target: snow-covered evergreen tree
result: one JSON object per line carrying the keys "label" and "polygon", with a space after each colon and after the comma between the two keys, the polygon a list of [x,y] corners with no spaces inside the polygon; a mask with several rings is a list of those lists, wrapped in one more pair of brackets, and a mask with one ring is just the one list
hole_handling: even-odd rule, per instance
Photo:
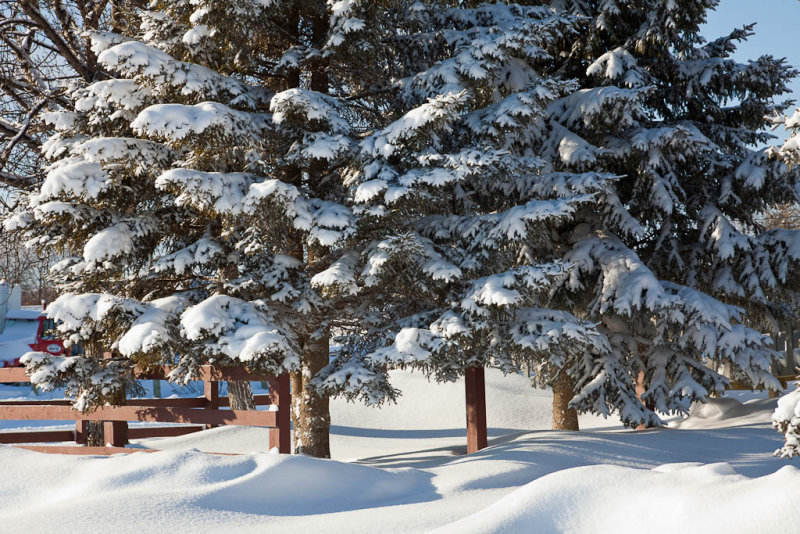
{"label": "snow-covered evergreen tree", "polygon": [[772,416],[772,421],[773,425],[784,437],[784,443],[782,447],[775,451],[775,455],[786,458],[790,458],[800,454],[800,387],[794,391],[787,394],[778,399],[777,407]]}
{"label": "snow-covered evergreen tree", "polygon": [[[54,161],[40,190],[30,197],[29,211],[6,224],[27,226],[32,245],[57,249],[68,257],[53,268],[62,289],[70,291],[51,304],[49,311],[72,342],[84,345],[87,357],[67,358],[33,354],[26,359],[36,382],[66,383],[81,408],[103,402],[134,385],[129,376],[133,365],[176,364],[175,379],[189,379],[199,363],[245,363],[277,373],[297,367],[299,350],[295,335],[287,328],[283,307],[291,304],[269,299],[273,294],[287,294],[292,283],[291,266],[279,258],[259,258],[263,271],[278,271],[270,279],[249,273],[245,280],[239,279],[237,250],[246,226],[230,217],[218,216],[213,207],[234,201],[236,193],[258,179],[253,174],[258,149],[270,135],[269,91],[196,63],[182,61],[189,54],[166,41],[147,42],[154,32],[146,31],[143,42],[104,32],[90,35],[99,62],[113,77],[73,91],[74,111],[53,113],[50,118],[60,133],[46,142],[45,155]],[[170,17],[171,11],[146,16],[144,30]],[[188,2],[172,6],[175,12],[192,7]],[[102,358],[106,348],[112,350],[112,359]],[[174,20],[173,31],[180,31],[180,24]],[[253,17],[262,8],[252,6]]]}
{"label": "snow-covered evergreen tree", "polygon": [[[69,291],[48,308],[66,336],[88,348],[86,357],[60,358],[34,353],[26,358],[36,384],[66,384],[81,408],[119,399],[119,392],[135,386],[129,375],[133,366],[174,364],[173,379],[189,379],[199,364],[242,364],[266,372],[293,371],[295,450],[317,456],[329,456],[327,399],[306,384],[328,361],[328,322],[334,308],[309,285],[309,278],[327,266],[329,250],[342,246],[356,228],[352,211],[344,205],[343,171],[358,134],[375,117],[369,95],[382,64],[369,48],[379,41],[368,33],[388,26],[368,23],[370,14],[357,2],[322,2],[239,0],[232,2],[184,1],[152,3],[152,10],[142,13],[141,34],[130,37],[98,32],[91,36],[100,64],[115,77],[76,90],[72,95],[74,111],[53,114],[52,121],[60,133],[49,140],[45,155],[54,162],[40,191],[31,196],[28,210],[5,224],[27,229],[32,246],[57,248],[70,256],[54,269],[61,288]],[[102,358],[103,349],[112,349],[112,359]]]}
{"label": "snow-covered evergreen tree", "polygon": [[[790,457],[800,454],[800,385],[796,390],[785,395],[779,399],[777,407],[772,417],[773,426],[784,436],[785,443],[775,454],[784,457]],[[792,244],[796,247],[800,246],[800,231],[797,227],[796,221],[792,216],[792,205],[786,204],[779,204],[776,209],[766,211],[766,223],[773,227],[771,231],[778,238]],[[795,109],[793,114],[782,121],[790,135],[779,151],[781,158],[795,169],[800,158],[800,109]],[[793,281],[796,287],[800,282],[800,271],[788,261],[788,258],[783,258],[781,268],[785,270],[785,276]],[[785,295],[795,315],[800,307],[800,294],[796,291]],[[793,373],[797,372],[796,368],[789,371]],[[769,215],[773,216],[770,220]]]}
{"label": "snow-covered evergreen tree", "polygon": [[[775,203],[797,198],[797,175],[761,147],[769,140],[769,117],[787,107],[779,100],[794,72],[784,61],[767,55],[743,64],[730,58],[738,43],[752,33],[750,25],[708,43],[699,35],[699,26],[717,0],[585,1],[553,0],[552,5],[588,18],[588,25],[560,72],[578,80],[579,90],[552,103],[546,114],[551,137],[545,145],[556,169],[576,171],[589,169],[618,175],[599,211],[582,210],[554,235],[566,250],[563,259],[577,266],[559,291],[573,312],[601,322],[612,346],[633,377],[641,376],[642,397],[649,409],[669,413],[685,411],[691,401],[704,399],[709,392],[724,388],[726,380],[713,369],[721,362],[731,363],[736,377],[773,388],[778,386],[770,371],[774,354],[766,336],[781,313],[785,290],[798,287],[790,268],[800,259],[797,236],[781,231],[764,231],[754,216]],[[643,423],[657,423],[654,412]]]}
{"label": "snow-covered evergreen tree", "polygon": [[490,366],[512,373],[524,363],[536,366],[538,383],[558,387],[565,382],[577,408],[605,413],[618,409],[626,421],[638,422],[646,418],[627,370],[594,323],[564,311],[563,303],[553,300],[555,289],[573,276],[574,266],[562,260],[563,251],[553,245],[553,232],[582,210],[596,211],[599,198],[613,194],[608,182],[615,176],[591,171],[561,172],[540,156],[548,131],[545,114],[551,102],[574,91],[571,82],[553,78],[559,61],[554,52],[577,35],[577,20],[543,7],[487,4],[472,8],[454,8],[435,3],[413,5],[393,46],[400,61],[400,85],[391,107],[404,113],[385,128],[376,130],[359,145],[363,168],[352,176],[361,250],[349,250],[335,264],[312,279],[312,284],[359,299],[361,307],[371,305],[360,324],[344,334],[338,357],[318,380],[322,388],[375,401],[394,392],[386,380],[386,370],[395,366],[413,366],[440,380],[454,380],[472,366]]}

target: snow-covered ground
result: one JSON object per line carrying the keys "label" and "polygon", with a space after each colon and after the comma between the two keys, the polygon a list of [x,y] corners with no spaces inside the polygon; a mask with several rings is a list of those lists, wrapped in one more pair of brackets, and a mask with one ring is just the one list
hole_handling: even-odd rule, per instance
{"label": "snow-covered ground", "polygon": [[[46,455],[3,446],[0,450],[0,532],[94,532],[107,525],[117,532],[256,532],[275,531],[343,533],[368,532],[560,532],[722,532],[726,533],[791,532],[800,521],[800,474],[793,461],[775,459],[771,453],[781,445],[780,435],[769,427],[769,419],[776,402],[755,394],[718,399],[694,408],[688,420],[671,422],[671,428],[641,432],[625,431],[614,421],[582,416],[582,432],[549,432],[551,395],[531,388],[526,379],[488,372],[487,395],[490,447],[476,454],[465,456],[463,387],[459,384],[434,385],[418,375],[396,373],[395,382],[406,393],[397,405],[376,409],[333,401],[332,461],[268,454],[266,429],[225,427],[179,437],[141,440],[134,446],[160,449],[164,452],[96,457]],[[25,396],[25,388],[4,387],[0,396]],[[243,453],[234,456],[209,454],[199,451]]]}

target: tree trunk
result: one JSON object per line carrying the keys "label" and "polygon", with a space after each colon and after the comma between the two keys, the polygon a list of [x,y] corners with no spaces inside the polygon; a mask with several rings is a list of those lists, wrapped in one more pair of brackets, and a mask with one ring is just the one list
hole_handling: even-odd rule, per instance
{"label": "tree trunk", "polygon": [[[635,393],[640,402],[649,410],[653,412],[655,411],[655,401],[651,399],[644,400],[642,396],[648,389],[650,385],[646,382],[646,378],[644,370],[642,370],[638,373],[635,388]],[[644,343],[639,343],[637,348],[641,358],[644,368],[647,368],[647,360],[646,356],[648,348]],[[646,424],[641,424],[636,427],[636,430],[642,430],[656,427],[651,423]]]}
{"label": "tree trunk", "polygon": [[[329,439],[330,423],[329,400],[327,396],[320,395],[310,387],[310,382],[317,373],[329,363],[329,329],[324,327],[319,333],[319,338],[306,337],[303,347],[300,370],[291,373],[293,435],[294,437],[294,453],[323,458],[330,458],[330,448]],[[312,45],[321,50],[328,37],[329,24],[326,4],[320,0],[300,4],[310,19],[312,32]],[[327,60],[321,55],[309,67],[309,88],[315,92],[329,93],[329,81],[327,73]],[[312,193],[324,197],[320,189],[327,172],[326,163],[311,161],[307,169],[308,175],[308,186]],[[292,255],[301,260],[305,257],[308,266],[312,268],[322,255],[312,247],[304,246],[301,238],[291,241]],[[300,22],[299,13],[290,13],[291,32],[299,32],[300,26],[294,24]],[[299,71],[286,79],[288,85],[300,84]]]}
{"label": "tree trunk", "polygon": [[249,381],[228,381],[228,395],[231,409],[236,410],[256,410],[255,402],[251,386]]}
{"label": "tree trunk", "polygon": [[90,446],[101,447],[105,446],[103,422],[101,421],[87,421],[86,446]]}
{"label": "tree trunk", "polygon": [[[651,400],[646,401],[642,399],[642,395],[647,389],[647,385],[645,382],[645,375],[644,371],[640,371],[637,377],[636,385],[635,389],[636,395],[640,402],[645,405],[645,407],[652,411],[655,411],[655,403]],[[644,430],[650,428],[654,428],[654,425],[650,424],[641,424],[636,427],[636,430]]]}
{"label": "tree trunk", "polygon": [[576,410],[569,407],[569,403],[574,395],[574,380],[567,373],[563,371],[559,373],[557,380],[553,384],[553,430],[568,430],[579,431],[578,415]]}
{"label": "tree trunk", "polygon": [[330,423],[329,400],[327,396],[320,395],[309,387],[309,382],[329,361],[329,334],[326,328],[319,339],[309,339],[304,345],[304,356],[301,369],[291,373],[293,434],[294,438],[294,453],[321,458],[330,458],[330,445],[329,441]]}

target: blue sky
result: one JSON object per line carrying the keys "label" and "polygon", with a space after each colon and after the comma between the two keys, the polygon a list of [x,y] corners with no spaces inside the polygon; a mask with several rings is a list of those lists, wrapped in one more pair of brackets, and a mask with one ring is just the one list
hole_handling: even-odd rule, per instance
{"label": "blue sky", "polygon": [[[766,54],[787,58],[790,65],[800,69],[800,43],[796,38],[797,24],[800,19],[800,0],[721,0],[717,10],[709,13],[707,22],[703,29],[703,35],[710,40],[729,33],[733,29],[755,21],[755,34],[748,41],[741,43],[734,57],[741,62]],[[792,84],[793,94],[790,98],[795,100],[795,106],[800,106],[800,79],[795,79]],[[775,134],[784,137],[784,132],[776,129]],[[794,112],[792,107],[787,113]]]}

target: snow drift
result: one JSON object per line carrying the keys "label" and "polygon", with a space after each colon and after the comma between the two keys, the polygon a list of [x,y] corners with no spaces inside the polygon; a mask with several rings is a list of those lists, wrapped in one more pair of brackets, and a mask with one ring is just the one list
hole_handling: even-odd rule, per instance
{"label": "snow drift", "polygon": [[3,474],[3,483],[0,487],[0,514],[5,532],[75,532],[90,524],[105,524],[112,516],[120,532],[139,532],[148,519],[173,525],[170,531],[205,531],[209,523],[227,524],[230,514],[271,517],[325,514],[436,498],[427,473],[411,469],[384,469],[313,458],[262,453],[238,456],[205,454],[195,451],[168,451],[99,457],[48,455],[2,446],[0,450],[0,470]]}
{"label": "snow drift", "polygon": [[211,455],[188,450],[96,457],[46,455],[0,446],[0,468],[4,478],[0,490],[0,509],[4,532],[77,532],[89,525],[105,525],[113,517],[116,532],[138,532],[150,530],[177,532],[262,532],[266,529],[294,525],[299,531],[360,532],[420,532],[425,531],[469,533],[515,532],[560,533],[709,532],[742,533],[783,531],[800,520],[800,510],[794,505],[800,495],[800,470],[790,466],[754,479],[736,473],[727,462],[705,465],[694,463],[666,464],[651,470],[611,465],[576,467],[529,479],[528,483],[504,493],[447,491],[437,479],[463,475],[493,460],[510,460],[499,450],[471,469],[385,469],[328,460],[261,453],[237,456]]}
{"label": "snow drift", "polygon": [[800,471],[789,465],[772,474],[753,479],[739,475],[726,463],[705,465],[697,464],[669,464],[648,471],[617,466],[589,466],[560,471],[531,482],[477,513],[458,522],[438,529],[437,533],[457,532],[461,534],[480,533],[591,533],[600,534],[703,532],[746,533],[787,531],[800,520],[796,502],[800,494]]}

